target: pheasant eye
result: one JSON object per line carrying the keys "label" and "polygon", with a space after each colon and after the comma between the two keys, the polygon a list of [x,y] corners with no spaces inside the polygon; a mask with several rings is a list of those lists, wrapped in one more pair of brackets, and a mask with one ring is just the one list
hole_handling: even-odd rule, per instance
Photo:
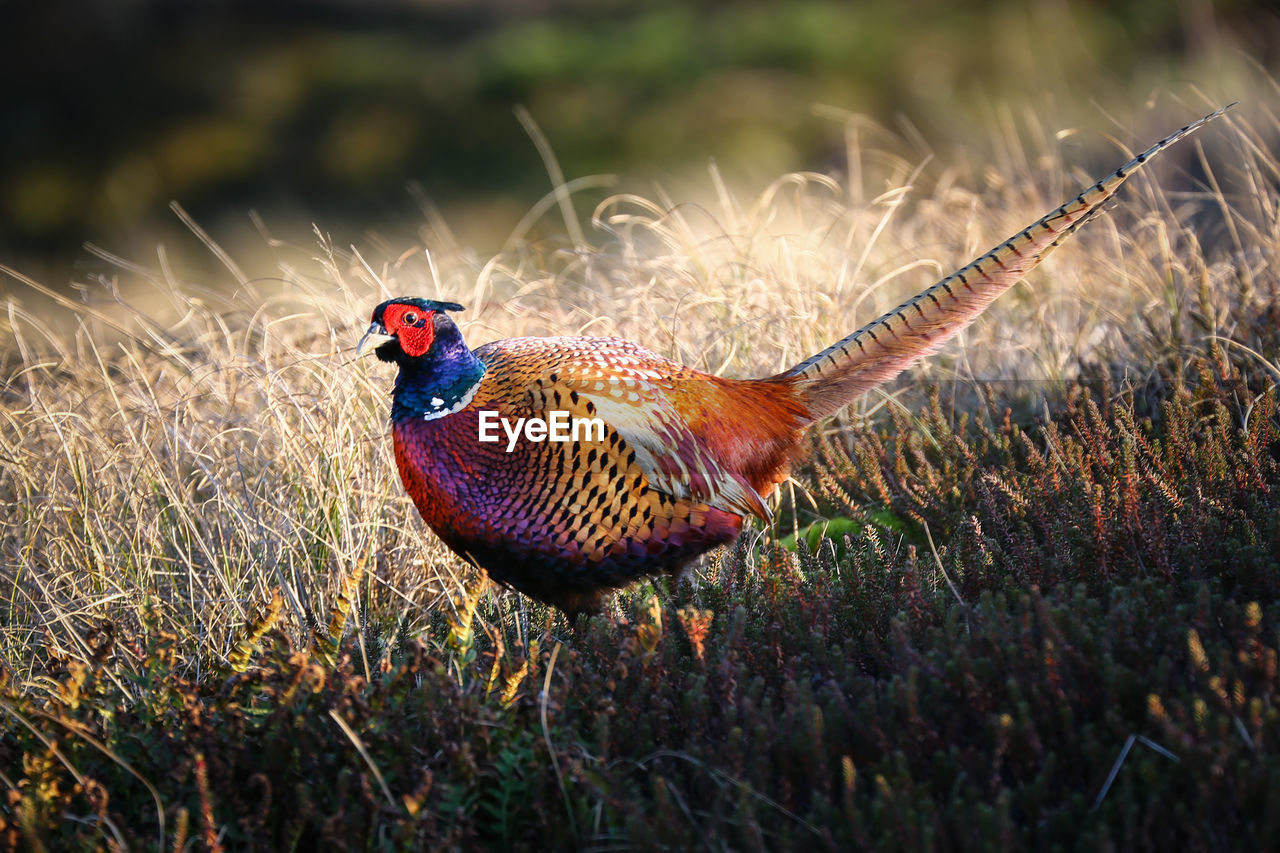
{"label": "pheasant eye", "polygon": [[402,318],[402,320],[405,324],[410,325],[415,324],[419,318],[417,313],[411,311],[405,313]]}

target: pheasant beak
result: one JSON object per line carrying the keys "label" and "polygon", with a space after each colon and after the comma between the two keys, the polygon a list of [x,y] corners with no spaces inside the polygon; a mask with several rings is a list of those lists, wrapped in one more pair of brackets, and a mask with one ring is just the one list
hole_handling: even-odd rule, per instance
{"label": "pheasant beak", "polygon": [[359,357],[384,344],[395,340],[395,337],[387,334],[384,326],[380,323],[374,321],[360,339],[356,348],[356,356]]}

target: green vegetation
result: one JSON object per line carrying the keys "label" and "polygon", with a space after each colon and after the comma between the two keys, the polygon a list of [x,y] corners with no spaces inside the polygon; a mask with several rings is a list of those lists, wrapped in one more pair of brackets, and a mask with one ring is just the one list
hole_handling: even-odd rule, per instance
{"label": "green vegetation", "polygon": [[[685,361],[736,375],[763,374],[795,361],[1040,215],[1080,185],[1049,134],[996,132],[987,142],[1010,155],[977,175],[942,164],[908,190],[916,164],[880,129],[850,151],[852,180],[788,174],[752,199],[720,184],[704,205],[621,195],[599,205],[585,243],[542,239],[477,262],[470,250],[444,241],[434,252],[274,245],[275,267],[244,269],[225,256],[227,288],[203,289],[161,267],[121,266],[138,299],[103,289],[35,317],[11,307],[12,345],[0,353],[0,846],[40,848],[503,848],[1212,848],[1265,849],[1277,845],[1280,766],[1280,464],[1277,163],[1255,129],[1276,119],[1257,106],[1231,116],[1155,180],[1138,177],[1115,207],[1000,303],[955,346],[815,436],[813,457],[776,499],[783,522],[702,565],[684,582],[630,589],[607,615],[576,624],[477,579],[424,531],[399,487],[384,435],[389,377],[382,364],[351,362],[351,349],[380,293],[421,293],[465,303],[468,339],[575,331],[624,335]],[[822,519],[836,539],[806,535]]]}
{"label": "green vegetation", "polygon": [[[794,169],[824,169],[841,162],[845,139],[825,108],[854,112],[887,124],[909,119],[916,158],[960,140],[972,151],[975,123],[996,121],[992,104],[1033,99],[1050,106],[1060,125],[1115,132],[1100,116],[1133,116],[1135,104],[1176,81],[1226,91],[1256,63],[1275,70],[1280,21],[1269,4],[1248,0],[1126,0],[1110,3],[1046,3],[1029,0],[920,0],[883,4],[814,0],[722,3],[681,0],[567,0],[541,4],[334,0],[326,2],[182,3],[153,0],[118,3],[69,0],[59,4],[11,3],[0,36],[0,70],[17,85],[0,107],[0,256],[27,269],[80,260],[85,239],[132,257],[150,252],[158,238],[179,252],[181,228],[166,206],[175,199],[243,257],[261,246],[245,211],[258,210],[274,231],[306,231],[312,221],[353,236],[376,228],[409,240],[404,221],[421,209],[405,186],[415,184],[472,246],[490,252],[548,187],[534,151],[511,111],[525,105],[552,140],[569,176],[616,173],[633,186],[649,176],[679,182],[714,157],[730,177],[760,182]],[[84,274],[59,267],[55,285]]]}

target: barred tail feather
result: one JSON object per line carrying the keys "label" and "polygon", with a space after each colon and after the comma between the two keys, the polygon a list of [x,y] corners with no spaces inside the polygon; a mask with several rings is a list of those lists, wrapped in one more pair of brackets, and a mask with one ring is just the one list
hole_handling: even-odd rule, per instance
{"label": "barred tail feather", "polygon": [[809,358],[777,377],[789,381],[814,420],[830,415],[869,390],[890,379],[921,358],[933,352],[982,313],[1000,295],[1021,279],[1072,233],[1097,214],[1129,176],[1146,164],[1153,157],[1233,107],[1233,103],[1179,129],[1055,210],[985,254],[835,344]]}

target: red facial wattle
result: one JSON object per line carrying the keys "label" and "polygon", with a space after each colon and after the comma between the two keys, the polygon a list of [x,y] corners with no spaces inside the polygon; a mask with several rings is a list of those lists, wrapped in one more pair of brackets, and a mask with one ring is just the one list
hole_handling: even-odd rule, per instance
{"label": "red facial wattle", "polygon": [[383,324],[388,333],[397,337],[402,350],[410,357],[418,357],[424,355],[430,348],[434,339],[433,312],[423,310],[411,305],[393,304],[386,307],[383,317]]}

